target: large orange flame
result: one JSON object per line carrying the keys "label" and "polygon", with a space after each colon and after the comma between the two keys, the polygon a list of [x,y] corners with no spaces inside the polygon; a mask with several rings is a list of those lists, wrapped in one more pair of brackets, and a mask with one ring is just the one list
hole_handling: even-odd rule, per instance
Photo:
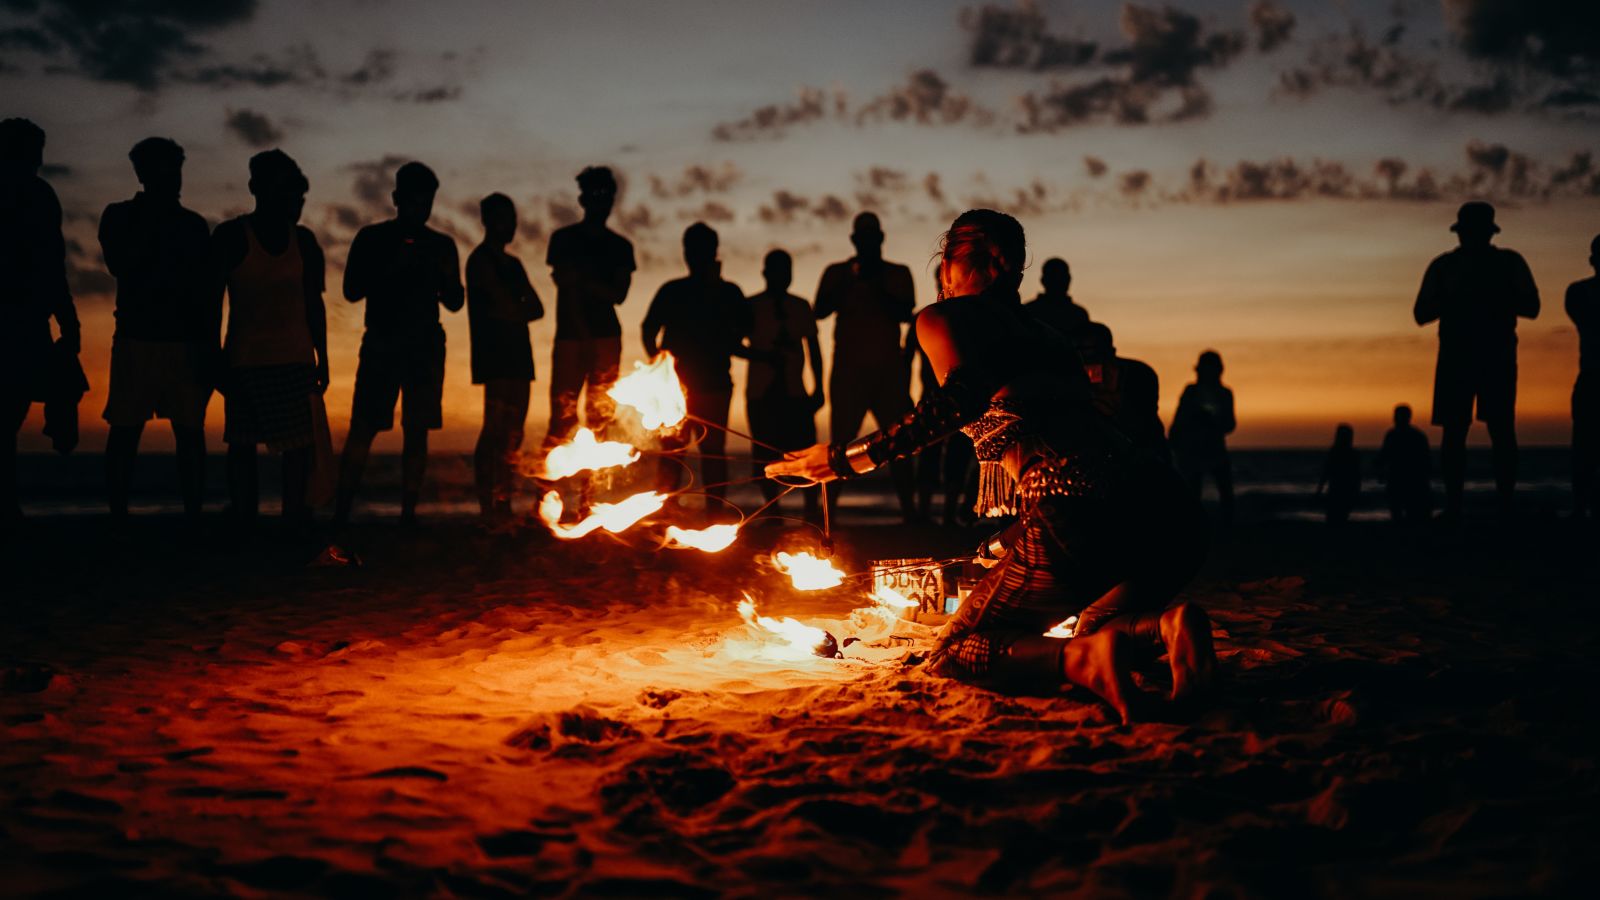
{"label": "large orange flame", "polygon": [[843,574],[827,560],[818,558],[809,552],[789,553],[780,551],[774,555],[774,562],[778,569],[789,576],[793,585],[796,589],[805,591],[822,590],[839,586],[843,581]]}
{"label": "large orange flame", "polygon": [[640,458],[640,453],[629,444],[613,441],[598,441],[593,431],[587,428],[580,428],[569,442],[552,448],[545,458],[543,478],[551,480],[565,478],[583,471],[595,471],[606,468],[629,465]]}
{"label": "large orange flame", "polygon": [[614,534],[627,529],[645,517],[661,509],[667,496],[651,491],[637,494],[615,503],[597,503],[588,517],[573,525],[561,525],[560,520],[564,507],[558,491],[548,491],[541,501],[538,512],[541,519],[558,538],[566,540],[580,538],[601,528]]}
{"label": "large orange flame", "polygon": [[670,524],[665,531],[671,549],[696,549],[710,553],[720,552],[732,544],[737,537],[740,525],[736,524],[719,524],[696,530],[685,529]]}
{"label": "large orange flame", "polygon": [[618,380],[608,391],[608,395],[618,403],[635,408],[640,413],[642,427],[652,430],[677,427],[687,416],[686,394],[676,374],[672,355],[664,350],[647,364],[635,361],[634,371]]}
{"label": "large orange flame", "polygon": [[826,632],[822,629],[807,625],[789,617],[778,619],[757,615],[754,601],[747,595],[738,605],[739,613],[746,623],[752,627],[778,638],[778,642],[769,642],[763,646],[764,654],[772,657],[799,661],[814,658],[816,650],[826,639]]}

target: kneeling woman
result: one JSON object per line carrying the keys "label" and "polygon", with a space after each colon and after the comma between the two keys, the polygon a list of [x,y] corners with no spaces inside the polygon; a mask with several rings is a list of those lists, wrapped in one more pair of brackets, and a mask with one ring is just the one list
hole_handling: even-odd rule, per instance
{"label": "kneeling woman", "polygon": [[[1137,450],[1093,407],[1087,380],[1074,349],[1060,335],[1029,320],[1018,300],[1027,247],[1021,224],[1006,214],[980,209],[961,214],[944,237],[940,270],[941,300],[916,318],[917,335],[941,384],[899,423],[846,445],[817,445],[769,466],[766,473],[825,481],[862,475],[896,457],[911,455],[960,429],[972,438],[981,466],[979,515],[1019,515],[1018,521],[986,546],[994,565],[941,633],[932,661],[942,674],[995,687],[1033,689],[1067,681],[1086,687],[1105,699],[1126,722],[1154,702],[1132,685],[1129,664],[1164,648],[1173,674],[1172,700],[1184,700],[1208,685],[1214,662],[1209,619],[1196,605],[1170,603],[1204,561],[1208,531],[1203,512],[1193,494],[1169,466]],[[1079,617],[1070,640],[1043,637],[1044,632],[1073,614]]]}

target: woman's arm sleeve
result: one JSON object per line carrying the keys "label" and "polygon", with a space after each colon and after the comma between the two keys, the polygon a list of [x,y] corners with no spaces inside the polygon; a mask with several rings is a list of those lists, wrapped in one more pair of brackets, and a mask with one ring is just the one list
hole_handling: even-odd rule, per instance
{"label": "woman's arm sleeve", "polygon": [[840,478],[849,478],[865,474],[895,458],[911,455],[940,440],[982,415],[992,398],[1002,385],[996,376],[971,366],[964,366],[951,371],[938,389],[927,392],[914,409],[899,421],[881,430],[849,443],[836,443],[830,449],[830,465]]}

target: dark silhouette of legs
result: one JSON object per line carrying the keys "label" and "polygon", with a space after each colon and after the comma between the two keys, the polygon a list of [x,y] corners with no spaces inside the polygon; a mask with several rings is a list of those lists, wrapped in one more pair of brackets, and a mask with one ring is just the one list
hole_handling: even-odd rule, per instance
{"label": "dark silhouette of legs", "polygon": [[1600,514],[1600,454],[1600,422],[1591,421],[1588,417],[1575,412],[1572,442],[1573,483],[1575,513],[1578,518]]}
{"label": "dark silhouette of legs", "polygon": [[615,414],[615,401],[610,397],[608,392],[618,379],[621,351],[621,338],[595,339],[593,346],[585,396],[585,415],[588,426],[599,436],[604,435]]}
{"label": "dark silhouette of legs", "polygon": [[427,464],[428,444],[428,429],[419,426],[403,427],[402,472],[402,524],[414,524],[416,520],[416,510]]}
{"label": "dark silhouette of legs", "polygon": [[312,465],[313,448],[307,447],[285,451],[282,455],[282,516],[285,523],[290,529],[302,528],[310,522],[311,512],[307,497],[307,492]]}
{"label": "dark silhouette of legs", "polygon": [[484,422],[474,453],[475,479],[482,516],[510,514],[514,472],[519,460],[527,411],[530,386],[526,381],[494,380],[484,385]]}
{"label": "dark silhouette of legs", "polygon": [[579,396],[588,370],[583,359],[585,342],[570,340],[556,340],[553,348],[549,392],[551,413],[545,441],[546,449],[566,441],[577,428]]}
{"label": "dark silhouette of legs", "polygon": [[1513,503],[1518,469],[1519,454],[1514,421],[1508,419],[1488,423],[1488,430],[1491,439],[1493,466],[1499,504],[1502,513],[1509,512]]}
{"label": "dark silhouette of legs", "polygon": [[1466,440],[1470,425],[1453,425],[1444,427],[1440,448],[1441,477],[1444,483],[1445,493],[1444,515],[1448,518],[1456,518],[1461,514],[1465,475]]}
{"label": "dark silhouette of legs", "polygon": [[347,524],[370,454],[371,444],[377,434],[370,427],[353,420],[341,455],[340,477],[334,522],[337,527]]}
{"label": "dark silhouette of legs", "polygon": [[205,486],[205,465],[206,455],[203,428],[173,424],[178,479],[186,516],[192,520],[198,518],[203,509]]}
{"label": "dark silhouette of legs", "polygon": [[109,428],[105,452],[106,479],[109,509],[112,516],[119,519],[127,516],[131,481],[135,461],[143,429],[142,425],[114,425]]}
{"label": "dark silhouette of legs", "polygon": [[0,483],[0,514],[8,523],[18,521],[21,517],[18,487],[18,474],[16,470],[17,438],[32,402],[25,398],[13,397],[7,401],[5,411],[7,429],[12,436],[0,446],[0,464],[5,470]]}
{"label": "dark silhouette of legs", "polygon": [[227,456],[230,502],[234,515],[242,521],[252,520],[258,515],[259,493],[256,445],[252,442],[237,442],[229,445]]}

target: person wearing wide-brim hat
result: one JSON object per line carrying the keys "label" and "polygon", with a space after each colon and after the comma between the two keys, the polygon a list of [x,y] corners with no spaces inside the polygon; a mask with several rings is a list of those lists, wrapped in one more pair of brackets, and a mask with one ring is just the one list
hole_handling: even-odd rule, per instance
{"label": "person wearing wide-brim hat", "polygon": [[1446,489],[1445,517],[1454,518],[1460,515],[1465,467],[1465,443],[1474,415],[1487,426],[1493,447],[1495,478],[1503,512],[1509,510],[1515,486],[1517,467],[1515,408],[1517,373],[1517,317],[1536,318],[1541,304],[1530,269],[1519,253],[1490,244],[1498,231],[1493,205],[1480,201],[1463,203],[1451,228],[1458,235],[1459,247],[1436,258],[1427,269],[1413,311],[1419,326],[1439,321],[1439,352],[1436,370],[1432,423],[1442,428],[1441,467]]}

